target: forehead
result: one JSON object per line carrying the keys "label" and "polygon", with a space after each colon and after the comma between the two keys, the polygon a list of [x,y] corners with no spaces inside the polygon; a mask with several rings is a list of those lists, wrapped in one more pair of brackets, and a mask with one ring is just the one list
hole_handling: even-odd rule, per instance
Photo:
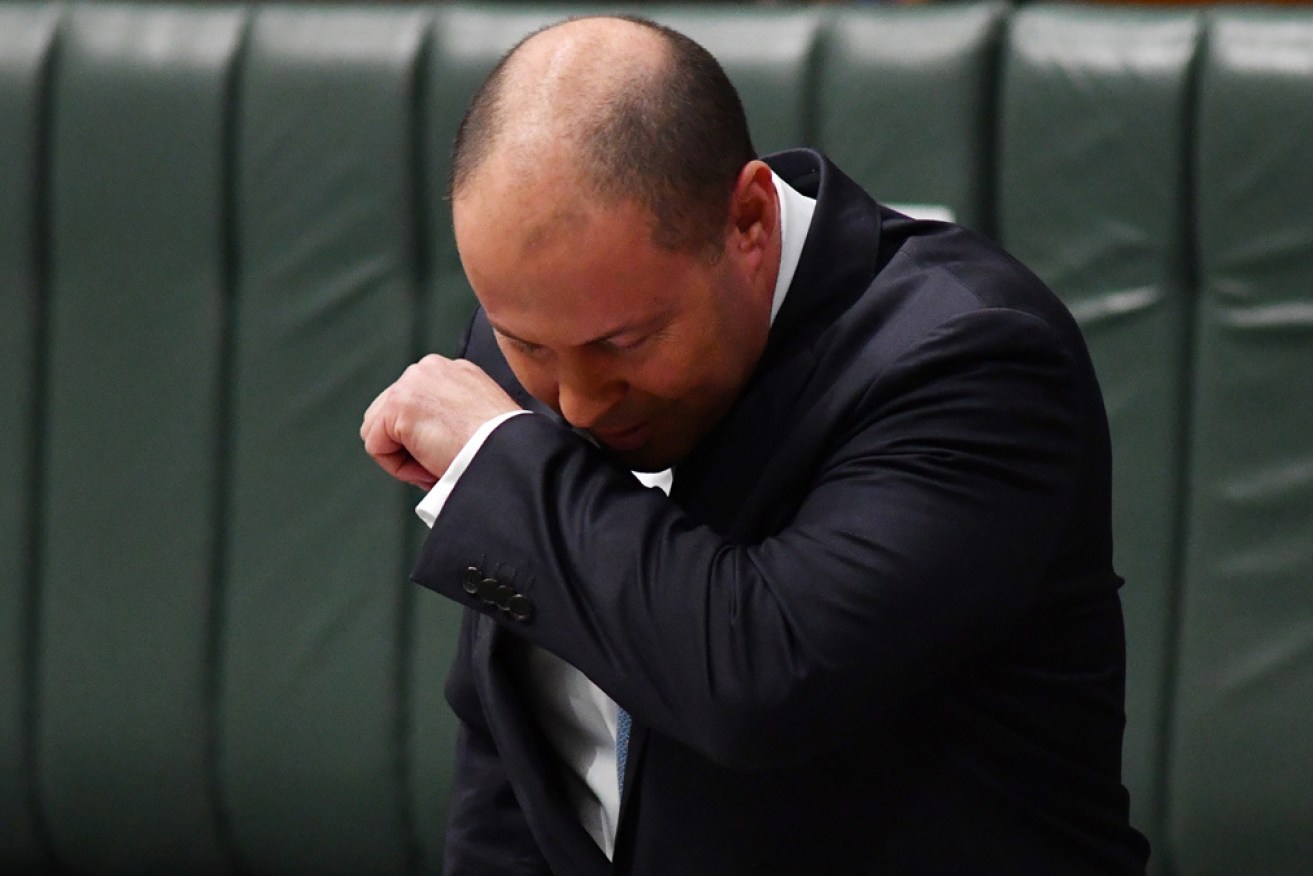
{"label": "forehead", "polygon": [[559,143],[544,149],[539,140],[503,138],[497,149],[480,163],[459,191],[453,193],[452,214],[458,233],[464,225],[480,234],[497,234],[509,240],[535,240],[563,221],[579,226],[595,206],[589,202],[585,180],[575,169],[569,153],[574,151]]}
{"label": "forehead", "polygon": [[653,240],[651,214],[634,202],[598,206],[570,194],[562,201],[526,199],[520,190],[499,201],[480,196],[474,191],[452,204],[462,265],[478,298],[494,323],[524,340],[565,344],[581,343],[624,327],[654,319],[687,301],[693,288],[703,286],[699,260],[689,254],[660,247]]}

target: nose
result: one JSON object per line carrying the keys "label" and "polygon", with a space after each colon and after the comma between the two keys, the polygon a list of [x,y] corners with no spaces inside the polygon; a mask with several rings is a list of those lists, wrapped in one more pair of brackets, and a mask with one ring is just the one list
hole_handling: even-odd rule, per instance
{"label": "nose", "polygon": [[595,363],[573,362],[564,366],[558,374],[558,404],[561,415],[575,428],[590,429],[597,425],[624,395],[626,388],[625,382],[604,368],[599,368]]}

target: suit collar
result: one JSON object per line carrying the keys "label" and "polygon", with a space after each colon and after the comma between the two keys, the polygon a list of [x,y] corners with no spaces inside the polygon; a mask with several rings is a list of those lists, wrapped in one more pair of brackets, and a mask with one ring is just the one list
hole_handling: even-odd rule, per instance
{"label": "suit collar", "polygon": [[792,283],[771,331],[759,370],[778,354],[807,342],[798,336],[814,336],[864,292],[876,272],[879,256],[880,218],[876,203],[855,183],[819,152],[805,148],[772,154],[762,159],[787,183],[802,194],[818,201]]}
{"label": "suit collar", "polygon": [[773,325],[795,275],[800,257],[816,206],[815,200],[800,193],[772,171],[772,182],[778,195],[779,225],[781,241],[780,258],[775,286],[773,291],[770,321]]}

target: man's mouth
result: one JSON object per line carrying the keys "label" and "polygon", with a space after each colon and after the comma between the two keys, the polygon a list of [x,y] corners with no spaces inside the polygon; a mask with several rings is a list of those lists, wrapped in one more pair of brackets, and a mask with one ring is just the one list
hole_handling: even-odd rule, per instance
{"label": "man's mouth", "polygon": [[651,430],[648,423],[641,423],[637,425],[617,430],[600,430],[591,432],[594,438],[601,444],[611,450],[621,452],[637,450],[647,442]]}

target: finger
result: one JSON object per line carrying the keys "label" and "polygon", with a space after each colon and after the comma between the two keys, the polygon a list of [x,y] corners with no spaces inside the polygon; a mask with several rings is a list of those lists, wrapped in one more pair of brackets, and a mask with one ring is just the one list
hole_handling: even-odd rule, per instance
{"label": "finger", "polygon": [[377,464],[395,478],[425,489],[431,489],[437,481],[437,477],[414,458],[403,444],[392,435],[388,428],[389,419],[385,407],[373,411],[367,424],[362,427],[365,450]]}
{"label": "finger", "polygon": [[440,479],[412,459],[403,469],[398,479],[427,491],[431,490]]}
{"label": "finger", "polygon": [[430,472],[403,450],[384,458],[377,459],[380,463],[394,478],[427,490],[431,489],[437,482],[438,478]]}
{"label": "finger", "polygon": [[378,394],[367,408],[363,415],[360,432],[360,436],[363,441],[370,430],[379,410],[383,404],[385,397],[389,395],[391,387]]}
{"label": "finger", "polygon": [[375,411],[368,422],[362,425],[362,438],[366,452],[371,456],[377,459],[389,456],[405,450],[404,446],[391,432],[388,427],[388,418],[380,411]]}

